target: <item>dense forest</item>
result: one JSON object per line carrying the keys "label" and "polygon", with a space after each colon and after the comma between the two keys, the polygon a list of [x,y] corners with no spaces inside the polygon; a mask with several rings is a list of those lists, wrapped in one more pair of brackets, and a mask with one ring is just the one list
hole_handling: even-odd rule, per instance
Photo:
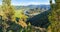
{"label": "dense forest", "polygon": [[[11,0],[2,0],[2,5],[0,7],[0,32],[60,32],[60,0],[53,0],[55,1],[55,5],[53,2],[52,4],[52,0],[48,0],[50,1],[50,9],[41,13],[40,9],[41,8],[28,9],[31,11],[28,13],[32,14],[36,13],[40,13],[40,14],[34,16],[30,16],[29,18],[29,16],[24,14],[24,10],[26,9],[21,9],[16,11],[15,7],[11,5]],[[31,18],[30,19],[30,17],[31,17]]]}

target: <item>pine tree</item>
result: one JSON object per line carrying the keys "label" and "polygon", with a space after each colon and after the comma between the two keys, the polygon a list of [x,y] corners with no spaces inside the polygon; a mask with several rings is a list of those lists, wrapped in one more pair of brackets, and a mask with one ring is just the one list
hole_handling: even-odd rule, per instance
{"label": "pine tree", "polygon": [[[11,5],[11,0],[3,0],[2,3],[2,10],[4,13],[4,17],[6,17],[4,21],[3,23],[2,21],[3,25],[3,30],[2,28],[3,32],[6,32],[6,28],[10,25],[7,24],[8,21],[11,21],[12,17],[14,14],[14,10],[12,6]],[[7,19],[7,20],[6,21],[6,19]]]}
{"label": "pine tree", "polygon": [[48,28],[48,32],[60,32],[60,0],[55,0],[55,5],[56,5],[54,10],[52,7],[51,15],[49,15],[49,20],[51,24]]}

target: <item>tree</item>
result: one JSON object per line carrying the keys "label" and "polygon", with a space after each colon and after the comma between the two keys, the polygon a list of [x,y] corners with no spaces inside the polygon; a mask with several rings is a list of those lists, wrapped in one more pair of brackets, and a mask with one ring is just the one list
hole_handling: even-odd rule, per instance
{"label": "tree", "polygon": [[53,32],[60,32],[60,1],[59,0],[55,0],[55,6],[56,4],[55,9],[52,9],[51,13],[49,15],[49,20],[51,24],[48,28],[48,31]]}
{"label": "tree", "polygon": [[[4,13],[4,17],[6,17],[4,21],[5,22],[2,22],[4,27],[3,28],[3,32],[6,32],[6,29],[9,25],[8,26],[7,22],[11,21],[12,17],[14,14],[14,10],[12,6],[11,5],[11,0],[3,0],[2,3],[2,10]],[[6,21],[6,19],[7,19],[7,20]]]}

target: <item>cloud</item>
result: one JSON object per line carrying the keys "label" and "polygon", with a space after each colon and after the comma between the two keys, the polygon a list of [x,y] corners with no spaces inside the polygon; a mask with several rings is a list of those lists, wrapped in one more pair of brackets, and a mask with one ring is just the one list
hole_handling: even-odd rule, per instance
{"label": "cloud", "polygon": [[35,2],[30,2],[26,3],[20,2],[22,3],[12,3],[12,5],[19,5],[23,6],[32,5],[38,5],[42,4],[49,5],[49,3],[45,3]]}

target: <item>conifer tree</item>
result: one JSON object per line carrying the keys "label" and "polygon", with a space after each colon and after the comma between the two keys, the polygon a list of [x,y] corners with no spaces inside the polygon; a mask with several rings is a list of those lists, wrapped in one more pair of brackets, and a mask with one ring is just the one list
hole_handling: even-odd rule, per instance
{"label": "conifer tree", "polygon": [[[14,10],[12,6],[11,5],[11,0],[2,0],[2,10],[4,13],[4,17],[5,17],[7,18],[3,21],[5,22],[1,22],[3,23],[3,30],[2,28],[3,32],[6,32],[6,30],[9,25],[8,26],[7,22],[11,21],[12,17],[14,14]],[[7,19],[7,20],[6,21],[6,19]]]}
{"label": "conifer tree", "polygon": [[[52,9],[51,14],[50,16],[49,14],[49,20],[51,24],[48,28],[48,32],[60,32],[60,0],[55,0],[55,6],[56,4],[55,9]],[[54,6],[54,5],[53,4],[53,6]]]}

